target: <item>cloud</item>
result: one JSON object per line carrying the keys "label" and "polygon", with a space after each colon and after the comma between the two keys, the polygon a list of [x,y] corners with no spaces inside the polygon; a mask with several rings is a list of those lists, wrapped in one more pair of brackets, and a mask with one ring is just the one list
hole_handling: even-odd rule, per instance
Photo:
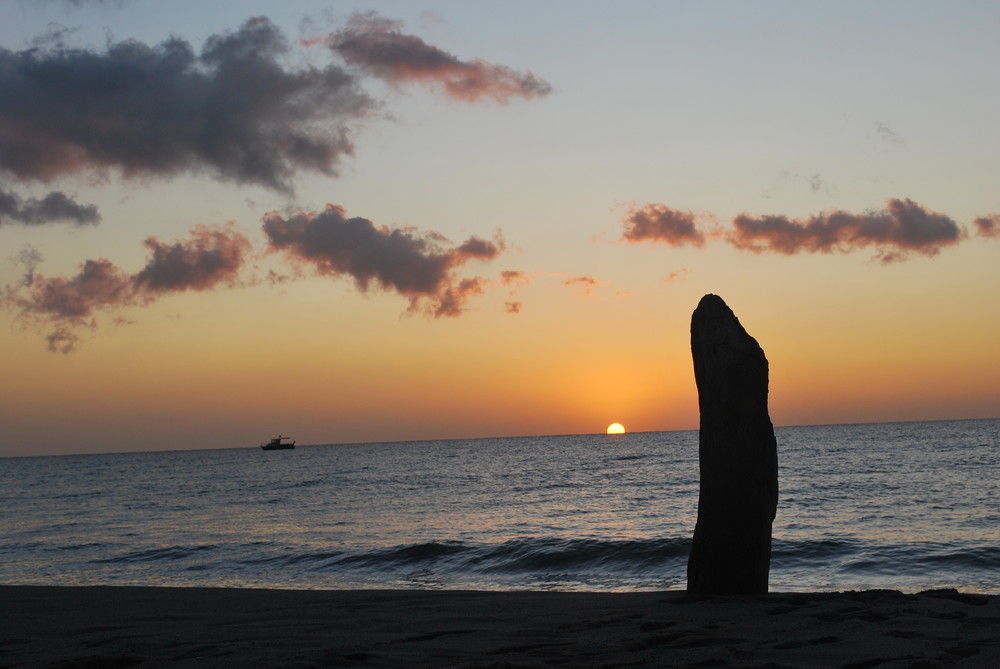
{"label": "cloud", "polygon": [[101,219],[96,206],[92,205],[79,205],[71,197],[60,191],[51,192],[41,199],[31,198],[24,202],[17,194],[0,189],[0,225],[12,222],[30,226],[37,226],[62,221],[69,222],[77,226],[96,225]]}
{"label": "cloud", "polygon": [[25,271],[23,276],[22,285],[30,285],[34,279],[34,272],[36,267],[43,259],[41,253],[29,245],[24,248],[15,255],[11,260],[23,266]]}
{"label": "cloud", "polygon": [[703,232],[696,228],[693,215],[673,210],[657,203],[630,213],[623,223],[623,240],[662,242],[672,246],[681,246],[686,243],[700,246],[708,237],[721,239],[738,249],[758,253],[770,252],[791,255],[801,253],[848,253],[869,247],[876,249],[876,257],[885,263],[903,260],[913,253],[934,257],[942,248],[959,243],[967,236],[964,230],[946,215],[930,211],[909,199],[889,199],[884,210],[856,214],[840,211],[824,213],[804,219],[795,219],[780,215],[753,216],[744,213],[732,219],[730,228]]}
{"label": "cloud", "polygon": [[231,224],[225,227],[198,226],[192,232],[190,240],[164,244],[154,237],[147,238],[144,243],[153,255],[146,267],[134,277],[135,287],[146,292],[173,292],[185,290],[205,290],[224,282],[232,285],[250,250],[250,241]]}
{"label": "cloud", "polygon": [[536,278],[530,274],[521,270],[502,270],[500,277],[500,285],[511,287],[509,294],[510,299],[504,302],[504,312],[510,314],[520,314],[523,305],[521,301],[513,299],[522,287],[532,284]]}
{"label": "cloud", "polygon": [[568,278],[562,282],[564,285],[572,287],[581,287],[581,293],[584,297],[588,297],[593,294],[595,288],[603,285],[600,281],[589,275]]}
{"label": "cloud", "polygon": [[880,121],[875,121],[874,126],[876,134],[885,142],[892,145],[899,145],[903,143],[902,139],[899,136],[888,124]]}
{"label": "cloud", "polygon": [[689,271],[686,267],[681,269],[677,270],[670,273],[663,279],[662,283],[673,283],[678,280],[686,277]]}
{"label": "cloud", "polygon": [[293,261],[308,266],[321,275],[350,276],[363,293],[375,288],[398,293],[409,300],[411,313],[423,308],[436,317],[460,315],[468,297],[482,292],[484,283],[479,279],[458,279],[454,270],[470,260],[491,260],[507,248],[499,237],[490,242],[473,236],[456,248],[443,247],[445,240],[437,233],[378,226],[368,219],[347,216],[346,209],[329,203],[321,213],[300,213],[286,218],[275,211],[265,215],[263,228],[272,250],[282,252]]}
{"label": "cloud", "polygon": [[17,179],[47,181],[65,175],[116,170],[127,177],[168,177],[183,173],[208,173],[219,179],[291,192],[291,179],[299,169],[332,175],[341,157],[354,151],[349,137],[351,122],[372,112],[375,105],[350,74],[338,66],[288,68],[281,61],[289,46],[280,31],[266,18],[249,19],[237,31],[209,36],[199,54],[188,42],[175,37],[153,47],[134,40],[109,44],[103,51],[70,48],[58,43],[15,52],[0,48],[0,169]]}
{"label": "cloud", "polygon": [[521,270],[503,270],[501,273],[501,283],[505,285],[524,286],[533,283],[534,279],[530,274]]}
{"label": "cloud", "polygon": [[931,212],[910,200],[890,199],[884,211],[861,214],[855,214],[839,211],[817,215],[804,220],[796,220],[781,216],[738,216],[732,221],[733,229],[726,234],[727,241],[738,249],[758,252],[770,251],[789,255],[801,252],[846,253],[866,247],[874,247],[882,262],[901,260],[910,252],[931,256],[936,255],[942,247],[954,244],[963,239],[964,233],[953,220],[942,214]]}
{"label": "cloud", "polygon": [[47,343],[48,350],[52,352],[58,352],[67,354],[76,350],[76,344],[81,341],[80,337],[67,328],[59,327],[52,332],[45,336]]}
{"label": "cloud", "polygon": [[622,240],[631,243],[652,241],[665,243],[671,246],[678,247],[688,244],[698,247],[704,246],[705,236],[696,226],[696,216],[690,212],[675,210],[660,204],[650,204],[643,208],[632,210],[628,215],[623,225],[624,230]]}
{"label": "cloud", "polygon": [[587,276],[582,276],[570,278],[563,281],[563,284],[569,286],[579,285],[584,286],[597,286],[601,284],[593,276],[585,275]]}
{"label": "cloud", "polygon": [[996,238],[1000,237],[1000,214],[990,214],[990,215],[978,218],[974,220],[974,224],[977,230],[978,235],[982,237],[992,238]]}
{"label": "cloud", "polygon": [[433,312],[435,317],[449,316],[454,317],[461,315],[464,311],[465,302],[472,296],[482,294],[485,290],[486,281],[480,277],[460,279],[457,284],[449,283],[437,298],[437,303]]}
{"label": "cloud", "polygon": [[347,62],[374,76],[381,78],[392,84],[419,83],[440,88],[453,99],[472,103],[488,99],[505,105],[512,97],[533,98],[551,93],[551,85],[531,73],[520,73],[501,65],[492,64],[482,60],[464,61],[449,53],[426,43],[418,37],[400,32],[402,23],[380,17],[374,11],[353,16],[344,28],[330,35],[323,42]]}
{"label": "cloud", "polygon": [[51,351],[72,352],[80,338],[73,330],[84,327],[96,327],[96,313],[150,303],[166,294],[188,290],[208,290],[220,284],[233,284],[250,248],[248,239],[233,225],[214,228],[200,226],[194,229],[189,240],[164,245],[155,238],[148,238],[145,243],[152,253],[144,268],[135,274],[128,274],[106,259],[88,259],[81,265],[78,273],[71,277],[44,277],[35,272],[41,257],[34,249],[24,249],[18,258],[26,270],[22,284],[13,288],[8,286],[0,303],[22,320],[37,327],[54,329],[46,337]]}
{"label": "cloud", "polygon": [[35,0],[40,4],[60,4],[64,6],[68,9],[78,9],[88,5],[92,5],[122,7],[132,0]]}
{"label": "cloud", "polygon": [[789,185],[797,187],[803,183],[807,186],[812,193],[818,193],[823,190],[829,193],[833,190],[831,186],[826,183],[822,177],[821,173],[817,172],[810,175],[801,173],[797,171],[786,170],[782,170],[778,175],[773,186],[766,190],[762,195],[765,199],[771,199],[779,190],[783,190]]}
{"label": "cloud", "polygon": [[131,278],[107,259],[88,259],[82,265],[77,275],[69,278],[34,275],[28,286],[28,296],[12,295],[7,297],[25,314],[38,315],[75,326],[82,325],[99,309],[136,303],[137,297]]}

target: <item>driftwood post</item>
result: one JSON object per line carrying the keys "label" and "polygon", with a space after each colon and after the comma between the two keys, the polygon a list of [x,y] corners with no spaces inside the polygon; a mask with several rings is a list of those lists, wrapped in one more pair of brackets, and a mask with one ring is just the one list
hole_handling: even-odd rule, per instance
{"label": "driftwood post", "polygon": [[767,406],[768,384],[768,364],[762,348],[744,329],[732,311],[719,296],[709,294],[703,297],[692,316],[691,340],[695,377],[699,395],[700,423],[699,445],[700,485],[698,515],[688,567],[688,592],[694,594],[762,594],[767,592],[771,545],[771,529],[776,510],[778,489],[776,441]]}

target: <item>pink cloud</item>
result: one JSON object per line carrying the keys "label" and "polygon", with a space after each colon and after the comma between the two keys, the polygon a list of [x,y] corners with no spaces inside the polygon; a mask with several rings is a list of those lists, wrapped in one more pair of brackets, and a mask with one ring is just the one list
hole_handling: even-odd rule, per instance
{"label": "pink cloud", "polygon": [[534,279],[531,275],[526,272],[519,270],[505,270],[501,272],[501,283],[505,285],[524,286],[533,283]]}
{"label": "pink cloud", "polygon": [[96,326],[96,313],[151,303],[163,295],[186,290],[207,290],[221,283],[233,284],[250,247],[249,240],[231,225],[217,228],[199,226],[192,231],[190,239],[165,244],[151,237],[144,242],[152,254],[145,267],[136,274],[128,274],[106,259],[87,260],[82,263],[78,273],[71,277],[46,277],[35,273],[35,268],[42,258],[35,251],[23,252],[20,257],[27,268],[21,285],[7,291],[0,303],[22,320],[37,327],[54,329],[46,336],[50,350],[66,353],[73,351],[80,338],[74,331],[79,328]]}
{"label": "pink cloud", "polygon": [[590,275],[586,275],[582,276],[574,277],[564,280],[562,283],[567,286],[582,288],[581,293],[585,298],[593,294],[595,288],[601,286],[602,283]]}
{"label": "pink cloud", "polygon": [[478,102],[487,98],[504,105],[513,97],[532,98],[550,94],[551,85],[529,72],[523,73],[481,60],[464,61],[437,47],[428,44],[418,37],[400,32],[401,22],[385,19],[372,12],[353,16],[344,28],[330,35],[325,42],[328,47],[340,55],[346,62],[393,84],[420,83],[438,87],[453,99],[466,102]]}
{"label": "pink cloud", "polygon": [[664,243],[677,248],[686,244],[698,247],[704,246],[705,236],[696,226],[696,217],[693,213],[672,209],[661,204],[650,204],[645,207],[631,211],[624,222],[623,240],[634,243],[651,241]]}
{"label": "pink cloud", "polygon": [[[721,239],[738,249],[758,253],[770,252],[791,255],[801,253],[849,253],[865,248],[875,248],[877,258],[886,263],[905,259],[912,253],[934,257],[942,248],[959,243],[968,236],[949,216],[931,211],[908,199],[889,199],[884,210],[857,214],[841,211],[826,212],[803,219],[796,219],[781,215],[756,215],[742,214],[733,219],[729,228],[719,228],[708,232],[698,229],[695,216],[689,212],[674,210],[660,204],[654,204],[632,211],[623,222],[623,240],[631,242],[658,242],[677,247],[687,244],[702,246],[707,238]],[[996,224],[996,220],[985,218],[975,221],[981,235],[990,236]]]}
{"label": "pink cloud", "polygon": [[664,278],[663,283],[673,283],[678,280],[684,278],[690,271],[686,268],[682,268],[682,269],[674,271],[670,273]]}

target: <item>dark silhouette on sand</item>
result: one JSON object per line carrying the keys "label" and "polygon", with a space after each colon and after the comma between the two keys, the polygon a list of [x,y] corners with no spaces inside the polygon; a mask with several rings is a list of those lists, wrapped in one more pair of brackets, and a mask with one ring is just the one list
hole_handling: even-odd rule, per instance
{"label": "dark silhouette on sand", "polygon": [[768,363],[763,351],[755,339],[746,332],[732,311],[719,296],[710,294],[703,297],[692,316],[691,337],[695,377],[699,393],[700,425],[699,443],[700,485],[698,516],[688,568],[688,592],[694,594],[762,594],[767,592],[771,545],[771,529],[776,510],[778,489],[776,440],[767,407],[768,383]]}

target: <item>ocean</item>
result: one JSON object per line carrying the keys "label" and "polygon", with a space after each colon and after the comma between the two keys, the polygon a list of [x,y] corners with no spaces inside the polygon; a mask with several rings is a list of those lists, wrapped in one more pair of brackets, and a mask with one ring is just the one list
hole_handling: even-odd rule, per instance
{"label": "ocean", "polygon": [[[635,591],[683,589],[698,499],[697,431],[306,446],[268,453],[257,448],[0,459],[0,584],[131,585],[314,589],[394,588],[425,589]],[[777,428],[780,496],[775,524],[770,582],[771,591],[827,591],[886,588],[907,592],[952,587],[969,592],[1000,594],[1000,419]]]}

